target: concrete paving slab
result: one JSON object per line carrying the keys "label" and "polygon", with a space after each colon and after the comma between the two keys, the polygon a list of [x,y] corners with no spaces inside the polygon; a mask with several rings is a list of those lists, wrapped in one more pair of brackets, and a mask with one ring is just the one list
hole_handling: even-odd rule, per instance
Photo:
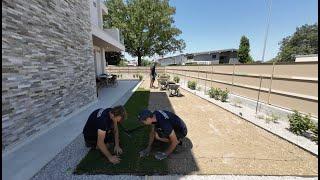
{"label": "concrete paving slab", "polygon": [[102,88],[99,93],[98,101],[80,112],[73,113],[73,116],[56,125],[52,125],[46,132],[41,134],[33,139],[29,142],[24,144],[18,148],[14,149],[10,152],[6,152],[2,157],[2,179],[19,180],[30,179],[35,174],[52,159],[66,146],[81,134],[85,122],[92,111],[101,107],[105,108],[117,103],[120,100],[124,98],[129,98],[132,91],[138,83],[138,81],[125,81],[119,81],[119,85],[116,87]]}

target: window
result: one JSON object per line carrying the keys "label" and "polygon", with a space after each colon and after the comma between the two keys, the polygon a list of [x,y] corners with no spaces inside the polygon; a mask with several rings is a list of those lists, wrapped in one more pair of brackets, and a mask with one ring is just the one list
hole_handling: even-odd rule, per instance
{"label": "window", "polygon": [[193,59],[194,55],[193,57],[193,54],[189,54],[188,56],[187,54],[187,59]]}
{"label": "window", "polygon": [[220,56],[219,60],[219,64],[224,64],[229,63],[229,59],[225,56]]}
{"label": "window", "polygon": [[95,0],[93,2],[94,7],[96,7],[96,3]]}
{"label": "window", "polygon": [[212,59],[216,59],[216,54],[213,54],[212,57]]}

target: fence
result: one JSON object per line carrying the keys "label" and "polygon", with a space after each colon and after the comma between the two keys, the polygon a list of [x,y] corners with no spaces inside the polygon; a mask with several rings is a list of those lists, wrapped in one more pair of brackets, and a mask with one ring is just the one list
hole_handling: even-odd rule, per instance
{"label": "fence", "polygon": [[[197,85],[202,87],[202,90],[206,91],[213,87],[217,87],[223,89],[228,89],[233,94],[249,98],[250,99],[268,104],[291,110],[294,109],[307,114],[310,114],[315,117],[318,117],[318,62],[301,62],[297,63],[282,63],[244,64],[238,64],[234,65],[230,64],[220,64],[208,66],[175,66],[157,67],[158,74],[166,72],[172,76],[179,76],[181,80],[181,83],[186,83],[191,80],[197,82]],[[123,73],[127,72],[133,74],[136,72],[145,74],[149,72],[149,67],[127,67],[121,68],[115,67],[106,70],[112,73]]]}
{"label": "fence", "polygon": [[[110,73],[118,75],[120,79],[138,79],[138,76],[135,76],[138,74],[142,75],[145,77],[149,77],[150,69],[150,67],[133,67],[127,66],[129,67],[124,67],[108,66],[106,69],[107,72]],[[165,67],[157,67],[157,69],[156,69],[158,74],[165,73]]]}

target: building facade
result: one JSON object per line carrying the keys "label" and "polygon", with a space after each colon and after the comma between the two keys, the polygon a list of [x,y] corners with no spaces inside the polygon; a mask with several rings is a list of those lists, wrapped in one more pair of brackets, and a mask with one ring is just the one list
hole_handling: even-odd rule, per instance
{"label": "building facade", "polygon": [[310,54],[308,55],[296,55],[295,58],[295,62],[317,62],[318,60],[318,54]]}
{"label": "building facade", "polygon": [[119,30],[120,29],[112,28],[112,29],[107,27],[107,28],[103,26],[103,17],[104,15],[108,15],[108,10],[107,8],[101,0],[89,0],[90,8],[90,16],[92,32],[93,46],[93,54],[95,65],[95,71],[97,76],[101,74],[105,73],[106,61],[105,52],[118,52],[126,50],[123,43],[123,39]]}
{"label": "building facade", "polygon": [[179,54],[181,55],[174,56],[158,59],[157,62],[160,63],[161,66],[174,65],[183,65],[187,62],[187,58],[185,54]]}
{"label": "building facade", "polygon": [[58,122],[63,120],[71,114],[97,100],[95,76],[104,71],[103,51],[120,51],[125,49],[119,37],[119,30],[113,29],[106,30],[102,28],[102,15],[107,13],[107,9],[99,0],[59,1],[45,1],[39,0],[33,1],[15,0],[17,1],[6,0],[2,2],[2,151],[34,136]]}
{"label": "building facade", "polygon": [[237,55],[238,50],[236,49],[226,49],[224,50],[209,51],[205,52],[193,53],[182,54],[175,56],[158,59],[158,61],[161,65],[165,66],[166,65],[171,65],[175,64],[175,65],[196,64],[205,64],[209,65],[210,64],[228,64],[239,63]]}

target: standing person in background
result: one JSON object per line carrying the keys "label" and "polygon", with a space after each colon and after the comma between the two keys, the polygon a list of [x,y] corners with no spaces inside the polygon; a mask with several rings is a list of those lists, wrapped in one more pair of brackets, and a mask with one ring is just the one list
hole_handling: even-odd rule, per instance
{"label": "standing person in background", "polygon": [[150,68],[150,88],[154,88],[153,87],[155,88],[154,84],[153,86],[156,76],[156,65],[157,64],[153,63]]}

